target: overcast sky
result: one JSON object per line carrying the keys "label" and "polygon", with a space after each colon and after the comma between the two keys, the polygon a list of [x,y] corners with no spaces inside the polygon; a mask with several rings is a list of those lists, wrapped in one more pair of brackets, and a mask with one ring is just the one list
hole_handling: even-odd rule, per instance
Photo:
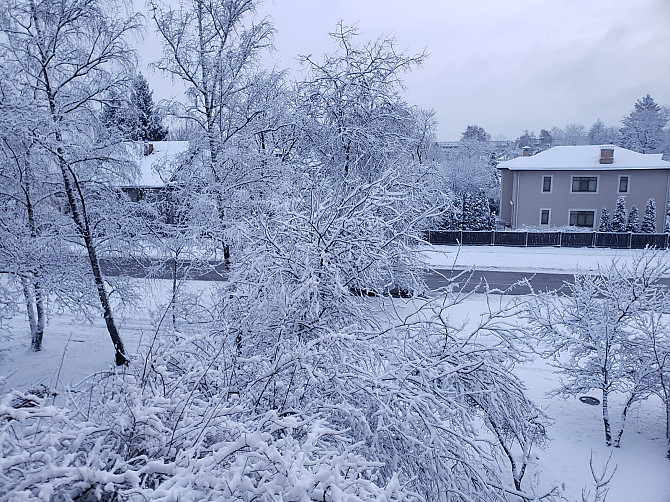
{"label": "overcast sky", "polygon": [[[265,0],[260,13],[270,16],[276,29],[275,51],[269,59],[279,68],[297,68],[296,55],[301,54],[321,55],[335,48],[327,33],[333,30],[338,20],[357,25],[364,40],[377,38],[381,34],[394,34],[399,48],[415,53],[426,50],[429,56],[423,66],[405,77],[405,98],[409,103],[436,110],[439,140],[456,140],[469,123],[483,126],[493,137],[517,138],[526,128],[535,131],[576,122],[588,127],[599,118],[608,125],[619,125],[621,118],[629,113],[637,99],[649,93],[659,104],[670,105],[670,0],[365,0]],[[146,74],[155,90],[155,98],[167,98],[171,92],[162,77],[147,70]],[[145,63],[160,56],[149,39],[144,45],[142,56]]]}

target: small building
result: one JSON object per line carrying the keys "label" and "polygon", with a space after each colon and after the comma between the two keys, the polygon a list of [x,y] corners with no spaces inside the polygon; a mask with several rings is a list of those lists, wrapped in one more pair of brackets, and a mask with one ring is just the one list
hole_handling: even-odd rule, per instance
{"label": "small building", "polygon": [[127,143],[126,147],[130,159],[138,168],[136,172],[121,184],[120,189],[127,194],[132,202],[146,201],[158,204],[162,217],[167,223],[174,224],[174,210],[171,192],[175,187],[173,176],[180,167],[183,156],[188,149],[188,141],[161,141],[149,143]]}
{"label": "small building", "polygon": [[635,204],[643,215],[648,199],[653,198],[656,204],[657,218],[657,232],[663,232],[668,208],[668,198],[670,187],[670,162],[664,161],[661,154],[643,154],[612,145],[589,145],[585,146],[557,146],[534,155],[524,150],[524,155],[499,164],[501,179],[501,200],[500,219],[513,228],[528,226],[541,228],[575,226],[597,229],[602,208],[606,208],[613,213],[618,196],[625,196],[628,209]]}

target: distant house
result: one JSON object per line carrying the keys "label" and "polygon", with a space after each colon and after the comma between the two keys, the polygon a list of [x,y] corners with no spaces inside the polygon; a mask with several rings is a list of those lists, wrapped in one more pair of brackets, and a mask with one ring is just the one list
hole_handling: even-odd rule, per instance
{"label": "distant house", "polygon": [[161,212],[168,223],[173,223],[174,217],[174,210],[171,203],[171,190],[174,185],[173,180],[174,173],[179,168],[182,155],[188,148],[188,141],[163,141],[148,143],[129,143],[127,147],[130,158],[138,167],[137,171],[129,179],[122,183],[120,187],[129,197],[131,201],[138,202],[143,200],[161,203]]}
{"label": "distant house", "polygon": [[133,143],[127,145],[130,157],[139,168],[122,187],[129,195],[133,201],[139,200],[150,193],[163,190],[171,183],[173,174],[178,165],[179,156],[188,150],[188,141],[162,141],[147,143]]}
{"label": "distant house", "polygon": [[558,146],[532,156],[525,150],[523,156],[498,164],[501,176],[501,202],[500,219],[514,228],[526,226],[545,227],[577,226],[597,229],[602,208],[607,208],[613,213],[618,196],[625,196],[627,208],[636,205],[642,213],[648,199],[652,198],[656,201],[657,219],[657,232],[663,232],[668,206],[668,197],[670,186],[670,162],[663,161],[660,154],[643,154],[612,145]]}

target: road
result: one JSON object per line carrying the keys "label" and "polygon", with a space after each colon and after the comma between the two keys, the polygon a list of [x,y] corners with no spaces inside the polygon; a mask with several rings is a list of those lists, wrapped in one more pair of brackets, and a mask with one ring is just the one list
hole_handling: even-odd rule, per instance
{"label": "road", "polygon": [[[530,290],[527,284],[520,284],[527,278],[532,288],[536,291],[556,290],[564,288],[564,283],[573,279],[573,274],[543,273],[535,274],[531,273],[500,271],[466,271],[438,269],[429,273],[426,279],[427,286],[432,290],[444,287],[453,282],[463,287],[466,292],[479,288],[483,291],[483,284],[488,283],[489,290],[501,290],[513,295],[529,294]],[[159,261],[146,258],[114,258],[101,260],[101,265],[105,274],[111,276],[126,275],[131,277],[142,278],[149,276],[158,279],[170,279],[172,275],[172,261]],[[180,262],[181,266],[178,270],[178,279],[187,276],[191,280],[220,281],[225,278],[225,268],[220,262],[196,269],[190,262]],[[670,281],[666,280],[666,284],[670,285]]]}
{"label": "road", "polygon": [[[452,282],[463,288],[464,293],[477,288],[484,292],[484,285],[488,284],[489,290],[494,290],[504,291],[508,294],[515,295],[529,294],[532,288],[535,292],[553,290],[566,290],[565,282],[574,280],[573,274],[545,273],[498,271],[457,271],[437,269],[426,276],[426,284],[432,291],[447,286]],[[530,285],[525,284],[526,279]]]}

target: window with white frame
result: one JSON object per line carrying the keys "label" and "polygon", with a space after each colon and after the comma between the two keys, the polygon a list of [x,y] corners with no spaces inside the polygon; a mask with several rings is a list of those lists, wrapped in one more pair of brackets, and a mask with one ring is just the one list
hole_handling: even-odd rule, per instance
{"label": "window with white frame", "polygon": [[629,176],[625,175],[622,175],[618,177],[618,193],[621,194],[627,194],[629,191]]}
{"label": "window with white frame", "polygon": [[552,191],[552,176],[543,176],[542,187],[542,192],[545,193],[551,193]]}
{"label": "window with white frame", "polygon": [[587,193],[597,193],[598,176],[573,176],[572,179],[571,191],[574,193],[586,192]]}
{"label": "window with white frame", "polygon": [[540,225],[549,225],[550,221],[550,209],[541,209],[540,212]]}
{"label": "window with white frame", "polygon": [[569,217],[569,226],[588,227],[593,228],[595,220],[595,211],[591,210],[571,210]]}

